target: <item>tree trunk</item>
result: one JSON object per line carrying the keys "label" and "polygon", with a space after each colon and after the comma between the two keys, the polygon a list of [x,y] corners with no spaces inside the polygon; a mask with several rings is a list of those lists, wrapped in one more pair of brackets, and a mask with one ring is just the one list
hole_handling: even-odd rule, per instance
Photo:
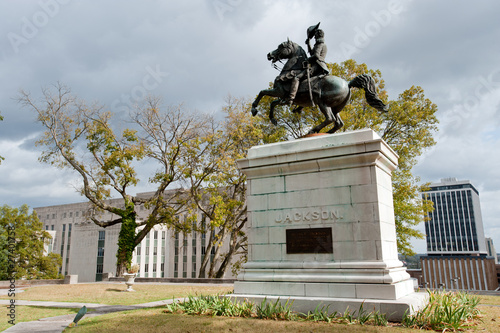
{"label": "tree trunk", "polygon": [[117,262],[116,272],[116,276],[118,277],[123,276],[124,272],[125,274],[127,270],[127,268],[124,262],[120,263]]}
{"label": "tree trunk", "polygon": [[132,259],[133,252],[136,246],[135,237],[136,222],[135,219],[135,213],[134,210],[123,213],[121,227],[118,239],[117,262],[116,276],[118,277],[123,275],[130,266]]}
{"label": "tree trunk", "polygon": [[233,256],[234,251],[232,250],[234,249],[230,249],[230,252],[226,254],[226,255],[217,272],[215,276],[215,278],[223,278],[229,264]]}
{"label": "tree trunk", "polygon": [[233,230],[231,233],[231,240],[229,250],[219,268],[216,274],[215,278],[223,278],[224,275],[232,259],[234,254],[241,245],[241,241],[239,240],[238,239],[238,233],[239,229],[237,230]]}
{"label": "tree trunk", "polygon": [[199,274],[198,278],[205,278],[206,267],[209,261],[211,249],[213,248],[213,232],[214,234],[213,228],[210,232],[210,236],[209,237],[207,246],[206,244],[206,249],[203,259],[202,257],[202,262],[200,268]]}

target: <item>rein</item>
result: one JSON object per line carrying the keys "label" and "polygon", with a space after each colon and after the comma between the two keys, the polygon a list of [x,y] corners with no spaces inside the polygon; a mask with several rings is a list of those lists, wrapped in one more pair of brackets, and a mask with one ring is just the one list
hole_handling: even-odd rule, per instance
{"label": "rein", "polygon": [[279,71],[280,72],[282,71],[284,64],[283,64],[281,59],[277,61],[279,62],[283,65],[280,69],[279,66],[276,65],[276,63],[272,63],[271,66],[273,68]]}

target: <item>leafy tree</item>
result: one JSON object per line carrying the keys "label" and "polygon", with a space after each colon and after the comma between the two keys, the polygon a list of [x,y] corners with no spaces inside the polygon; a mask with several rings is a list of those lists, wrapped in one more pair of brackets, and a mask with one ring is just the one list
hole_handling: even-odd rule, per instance
{"label": "leafy tree", "polygon": [[[247,248],[246,244],[247,238],[243,228],[247,222],[246,211],[246,177],[237,166],[237,160],[246,157],[248,149],[255,145],[262,143],[263,133],[248,112],[249,102],[229,96],[222,111],[226,114],[225,120],[206,137],[204,143],[206,149],[204,154],[191,159],[189,174],[191,193],[194,206],[193,210],[198,210],[202,212],[204,217],[198,227],[200,231],[208,234],[205,253],[200,268],[199,277],[209,277],[222,278],[229,267],[232,259],[238,254],[246,254]],[[229,245],[228,252],[222,253],[222,246],[227,241]],[[234,264],[238,266],[242,262],[238,261]]]}
{"label": "leafy tree", "polygon": [[8,249],[8,243],[7,232],[4,227],[0,225],[0,280],[4,280],[8,279],[9,267],[8,262],[9,264],[8,257],[9,252]]}
{"label": "leafy tree", "polygon": [[[44,89],[42,101],[35,101],[29,93],[22,91],[19,99],[22,104],[35,110],[38,115],[38,121],[47,129],[37,144],[46,148],[39,159],[60,168],[75,170],[82,180],[80,191],[90,201],[92,208],[89,217],[94,223],[104,228],[121,223],[118,241],[116,276],[121,276],[130,265],[134,248],[138,245],[154,226],[161,223],[171,226],[182,224],[178,216],[186,212],[187,193],[181,189],[166,190],[184,178],[186,165],[185,157],[188,152],[193,155],[207,126],[210,122],[209,117],[188,113],[181,107],[171,107],[161,110],[160,100],[151,98],[133,112],[128,119],[136,128],[127,128],[120,131],[112,126],[114,119],[112,113],[105,111],[99,105],[89,105],[72,96],[69,89],[59,84],[53,89]],[[145,159],[151,165],[156,163],[157,169],[148,180],[157,188],[151,197],[133,195],[129,192],[139,183],[134,164]],[[141,204],[149,210],[149,215],[142,221],[137,220],[137,213]],[[113,206],[109,200],[114,195],[123,198],[123,205]],[[101,219],[104,211],[113,213],[116,218],[110,221]]]}
{"label": "leafy tree", "polygon": [[[398,169],[392,174],[393,186],[394,206],[398,247],[399,252],[406,255],[414,255],[410,242],[411,237],[423,238],[423,234],[413,227],[425,220],[427,213],[433,209],[430,201],[420,199],[420,193],[424,187],[419,185],[420,179],[412,174],[412,168],[417,163],[417,159],[427,148],[432,147],[435,143],[433,135],[437,130],[438,121],[435,115],[437,111],[437,106],[424,96],[423,88],[416,86],[412,86],[399,95],[397,99],[388,101],[390,108],[388,113],[381,113],[368,105],[364,97],[364,92],[360,89],[351,89],[351,101],[340,114],[345,124],[341,131],[370,128],[377,132],[399,155],[399,162]],[[278,121],[278,131],[269,122],[267,117],[258,118],[264,132],[269,133],[274,131],[279,134],[278,140],[286,140],[301,137],[324,116],[315,108],[305,108],[301,114],[292,113],[290,108],[286,106],[280,106],[275,109],[275,116]],[[378,94],[383,101],[388,99],[384,81],[379,70],[371,70],[364,64],[358,64],[353,60],[348,60],[340,64],[328,64],[332,74],[343,78],[348,81],[361,74],[368,74],[373,77],[379,89]],[[261,114],[268,115],[271,98],[266,97],[260,104]]]}
{"label": "leafy tree", "polygon": [[[13,229],[15,234],[15,248],[9,251],[4,251],[8,245],[8,241],[2,243],[2,255],[6,252],[10,255],[10,259],[14,261],[14,272],[13,277],[17,279],[23,278],[30,279],[47,279],[60,278],[58,271],[63,259],[57,254],[53,253],[44,256],[44,247],[51,237],[50,234],[43,230],[43,224],[39,221],[35,212],[29,213],[29,209],[27,205],[23,205],[18,209],[4,205],[0,210],[0,230],[2,230],[2,238],[8,238],[7,230]],[[9,271],[7,270],[2,270],[2,279],[6,278],[5,274]]]}

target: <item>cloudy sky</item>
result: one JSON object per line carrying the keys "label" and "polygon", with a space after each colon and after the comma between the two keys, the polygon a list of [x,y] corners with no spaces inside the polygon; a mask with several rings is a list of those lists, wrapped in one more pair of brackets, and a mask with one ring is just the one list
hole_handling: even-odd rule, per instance
{"label": "cloudy sky", "polygon": [[[500,135],[500,42],[500,1],[460,1],[402,0],[382,1],[354,0],[277,1],[251,0],[129,1],[88,1],[66,0],[14,1],[0,0],[0,111],[5,120],[0,123],[0,155],[6,157],[0,167],[0,204],[18,206],[25,203],[33,207],[84,201],[74,190],[76,175],[38,163],[39,150],[33,144],[42,129],[35,121],[34,112],[20,107],[15,100],[20,88],[38,96],[41,88],[59,82],[66,84],[81,98],[102,103],[115,112],[124,112],[147,94],[162,96],[166,104],[183,104],[199,112],[218,112],[227,95],[252,98],[278,74],[266,59],[266,54],[287,38],[304,45],[306,27],[321,22],[328,48],[327,62],[339,62],[352,58],[382,72],[391,100],[413,85],[419,85],[439,108],[440,132],[436,135],[437,145],[425,153],[414,172],[424,181],[436,182],[445,177],[470,180],[479,191],[486,234],[500,250],[500,158],[498,146]],[[415,241],[415,250],[425,252],[425,242]],[[146,183],[138,191],[148,190]]]}

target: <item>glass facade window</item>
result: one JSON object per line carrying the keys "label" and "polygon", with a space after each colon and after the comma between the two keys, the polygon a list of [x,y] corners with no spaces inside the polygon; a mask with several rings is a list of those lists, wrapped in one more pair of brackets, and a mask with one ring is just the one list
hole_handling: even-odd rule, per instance
{"label": "glass facade window", "polygon": [[[477,190],[470,184],[462,183],[454,185],[431,186],[429,191],[422,193],[422,198],[432,201],[434,206],[434,211],[428,214],[429,220],[425,224],[427,250],[429,254],[440,254],[454,255],[478,253],[480,250],[479,245],[478,227],[476,223],[479,198]],[[476,199],[472,199],[475,195]]]}
{"label": "glass facade window", "polygon": [[99,230],[98,235],[98,241],[97,258],[96,277],[96,281],[102,281],[103,265],[104,261],[105,245],[105,230]]}

